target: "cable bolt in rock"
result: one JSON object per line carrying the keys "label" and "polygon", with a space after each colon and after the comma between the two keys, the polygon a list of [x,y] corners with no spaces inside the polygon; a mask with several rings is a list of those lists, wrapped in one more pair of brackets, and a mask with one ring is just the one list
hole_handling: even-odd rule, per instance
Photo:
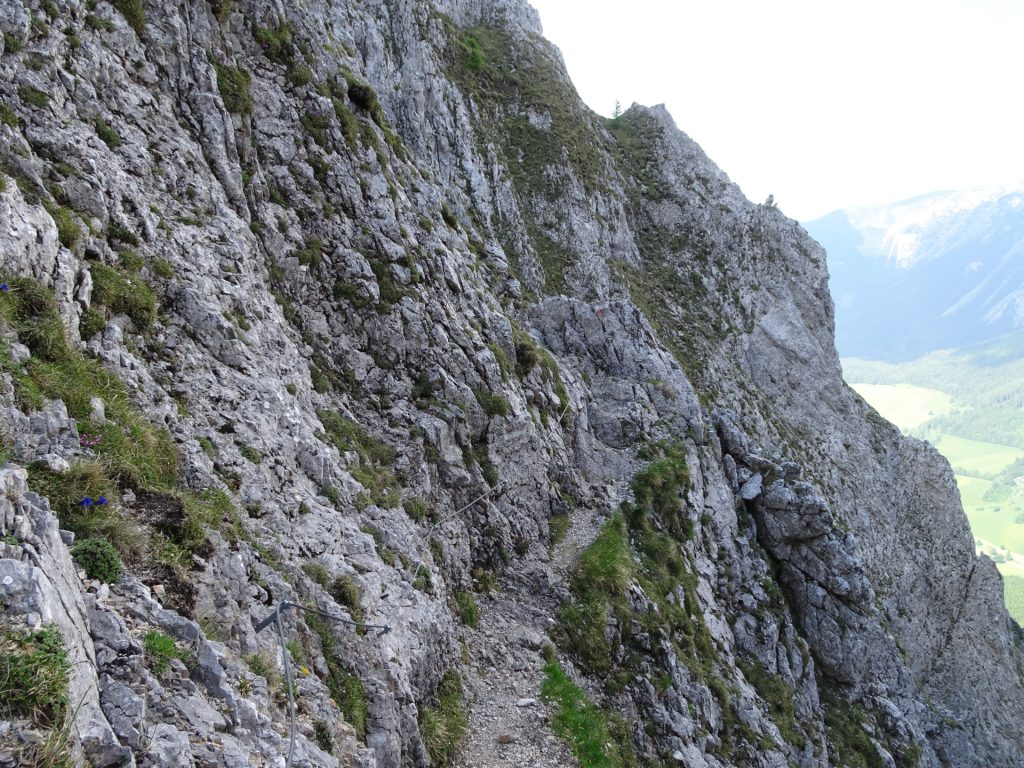
{"label": "cable bolt in rock", "polygon": [[284,664],[289,703],[290,728],[289,733],[289,748],[286,763],[286,768],[291,768],[293,759],[296,735],[296,715],[293,685],[289,656],[285,640],[281,616],[284,611],[293,608],[304,612],[321,616],[337,622],[350,625],[359,628],[378,630],[378,636],[382,636],[392,631],[390,625],[372,624],[358,622],[315,609],[303,606],[288,600],[282,600],[277,606],[272,613],[254,627],[255,632],[258,633],[275,622]]}

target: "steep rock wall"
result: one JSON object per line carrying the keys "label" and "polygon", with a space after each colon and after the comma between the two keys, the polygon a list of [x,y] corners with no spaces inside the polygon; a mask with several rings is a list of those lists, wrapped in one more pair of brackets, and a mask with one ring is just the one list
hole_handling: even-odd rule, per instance
{"label": "steep rock wall", "polygon": [[[79,608],[3,603],[9,621],[59,623],[71,658],[88,658],[97,688],[85,701],[73,747],[96,765],[278,765],[288,750],[284,655],[298,668],[299,761],[319,765],[421,765],[445,761],[453,671],[471,695],[463,752],[493,766],[552,750],[550,720],[522,721],[514,734],[488,731],[488,708],[521,699],[487,681],[502,654],[516,659],[513,686],[528,701],[549,671],[537,649],[551,638],[557,660],[607,716],[617,758],[703,766],[884,764],[1014,765],[1021,748],[1021,649],[990,562],[976,559],[948,468],[931,448],[903,439],[842,384],[832,340],[832,311],[821,249],[771,205],[752,206],[661,108],[635,108],[607,123],[584,108],[525,2],[138,3],[11,2],[3,7],[3,268],[7,277],[4,429],[13,463],[27,466],[63,525],[88,533],[70,483],[98,460],[117,516],[142,543],[117,541],[130,573],[110,587],[85,577],[89,638]],[[23,561],[42,535],[58,551],[55,519],[30,497],[32,525],[4,516],[5,558]],[[391,627],[386,634],[287,613],[288,650],[256,627],[283,599],[317,607],[341,618]],[[622,582],[595,594],[578,576],[601,541],[629,555]],[[167,432],[177,466],[152,469],[103,428],[126,430],[156,455],[160,442],[131,413]],[[77,341],[125,386],[125,396],[90,386]],[[144,639],[155,631],[173,639],[182,655],[163,668]],[[604,610],[594,646],[579,644],[595,623],[566,619],[577,604]],[[45,299],[50,294],[72,346],[53,350]],[[23,720],[2,738],[9,755],[26,754]],[[661,498],[652,468],[671,468],[677,481]],[[523,635],[525,650],[492,629],[500,625]],[[480,627],[473,629],[463,606],[480,603]]]}

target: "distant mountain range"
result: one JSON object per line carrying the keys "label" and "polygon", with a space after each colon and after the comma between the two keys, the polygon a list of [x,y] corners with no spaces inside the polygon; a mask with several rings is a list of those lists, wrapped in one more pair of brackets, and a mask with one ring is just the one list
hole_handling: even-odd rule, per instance
{"label": "distant mountain range", "polygon": [[935,350],[969,345],[1024,328],[1024,185],[959,192],[938,192],[887,205],[837,211],[803,225],[828,251],[831,290],[836,306],[836,344],[841,356],[893,361],[909,360]]}

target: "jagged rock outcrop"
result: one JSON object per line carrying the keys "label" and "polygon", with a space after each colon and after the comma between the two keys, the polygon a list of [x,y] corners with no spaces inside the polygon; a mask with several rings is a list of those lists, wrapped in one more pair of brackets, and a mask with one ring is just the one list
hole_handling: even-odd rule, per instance
{"label": "jagged rock outcrop", "polygon": [[[273,3],[12,1],[2,5],[0,242],[5,510],[2,547],[4,659],[21,660],[54,624],[66,647],[47,661],[68,689],[49,714],[12,709],[0,732],[0,764],[41,759],[36,734],[70,732],[50,746],[96,765],[283,765],[290,748],[286,668],[298,706],[295,765],[387,766],[565,761],[563,706],[584,706],[609,764],[784,765],[1014,766],[1024,745],[1021,634],[1004,612],[996,569],[976,556],[948,467],[930,447],[902,438],[841,382],[823,251],[772,205],[751,205],[659,106],[604,121],[582,106],[531,8],[521,0]],[[273,629],[255,630],[284,601],[325,613],[283,612],[284,647]]]}

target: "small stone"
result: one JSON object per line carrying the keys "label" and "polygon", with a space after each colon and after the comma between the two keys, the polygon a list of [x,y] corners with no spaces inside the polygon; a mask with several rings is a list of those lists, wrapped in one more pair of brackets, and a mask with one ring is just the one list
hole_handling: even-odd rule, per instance
{"label": "small stone", "polygon": [[523,698],[516,701],[516,706],[521,708],[535,705],[538,701],[534,698]]}
{"label": "small stone", "polygon": [[103,400],[98,397],[92,397],[90,400],[90,422],[94,425],[98,426],[106,423],[105,410],[105,405]]}
{"label": "small stone", "polygon": [[57,454],[48,453],[38,457],[37,461],[45,465],[46,469],[55,474],[64,474],[70,470],[70,466],[69,462]]}
{"label": "small stone", "polygon": [[740,498],[747,501],[754,499],[762,493],[763,477],[759,473],[754,475],[744,483],[739,492]]}
{"label": "small stone", "polygon": [[497,737],[498,743],[503,744],[511,744],[515,743],[515,738],[511,735],[507,734],[503,734]]}
{"label": "small stone", "polygon": [[165,592],[165,587],[161,584],[156,584],[152,586],[152,592],[156,595],[160,596],[164,596]]}
{"label": "small stone", "polygon": [[682,752],[675,750],[672,755],[673,759],[679,762],[683,762],[685,758]]}
{"label": "small stone", "polygon": [[11,361],[15,364],[21,364],[27,361],[31,357],[31,353],[28,347],[16,342],[9,343],[8,352]]}
{"label": "small stone", "polygon": [[543,639],[539,633],[530,631],[525,633],[522,639],[522,642],[524,646],[533,650],[539,650],[543,644]]}

